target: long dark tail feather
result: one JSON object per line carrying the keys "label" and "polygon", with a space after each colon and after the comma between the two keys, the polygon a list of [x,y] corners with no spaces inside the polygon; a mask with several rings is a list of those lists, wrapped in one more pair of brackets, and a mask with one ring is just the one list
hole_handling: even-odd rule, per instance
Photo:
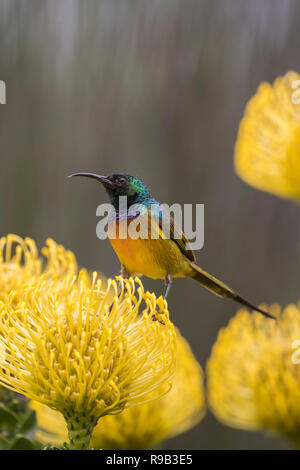
{"label": "long dark tail feather", "polygon": [[225,284],[203,270],[194,263],[190,263],[191,270],[187,275],[198,282],[204,287],[215,294],[219,296],[224,298],[228,298],[233,300],[240,304],[258,312],[269,318],[276,319],[272,315],[268,313],[253,305],[244,299]]}

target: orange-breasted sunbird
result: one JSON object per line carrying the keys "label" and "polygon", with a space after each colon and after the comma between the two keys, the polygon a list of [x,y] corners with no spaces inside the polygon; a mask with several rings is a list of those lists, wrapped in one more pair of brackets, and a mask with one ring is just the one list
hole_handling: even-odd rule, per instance
{"label": "orange-breasted sunbird", "polygon": [[[255,310],[268,317],[273,318],[273,316],[250,303],[221,281],[209,274],[195,264],[196,258],[187,238],[170,213],[167,214],[165,210],[159,210],[160,205],[143,182],[136,177],[125,173],[103,176],[91,173],[80,172],[70,175],[70,177],[78,176],[92,178],[101,183],[105,189],[115,210],[115,216],[108,221],[108,236],[112,246],[121,264],[121,272],[124,277],[144,275],[154,279],[164,279],[166,287],[164,296],[166,300],[171,287],[173,277],[187,277],[191,278],[216,295],[225,298],[231,299],[248,308]],[[132,238],[129,234],[120,236],[120,221],[128,226],[135,217],[139,217],[139,228],[140,236]],[[119,210],[119,199],[122,195],[127,198],[127,208],[135,207],[133,212]],[[168,217],[169,230],[167,236],[164,232],[164,217]],[[153,207],[155,207],[156,214],[152,215]]]}

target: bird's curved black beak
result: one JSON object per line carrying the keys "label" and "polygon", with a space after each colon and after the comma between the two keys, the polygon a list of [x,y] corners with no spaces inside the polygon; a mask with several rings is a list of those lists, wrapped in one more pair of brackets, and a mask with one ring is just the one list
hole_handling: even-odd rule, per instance
{"label": "bird's curved black beak", "polygon": [[100,182],[107,188],[111,187],[113,185],[109,178],[105,176],[99,175],[92,173],[81,172],[79,173],[74,173],[68,176],[70,178],[78,176],[92,178],[90,179],[94,179]]}

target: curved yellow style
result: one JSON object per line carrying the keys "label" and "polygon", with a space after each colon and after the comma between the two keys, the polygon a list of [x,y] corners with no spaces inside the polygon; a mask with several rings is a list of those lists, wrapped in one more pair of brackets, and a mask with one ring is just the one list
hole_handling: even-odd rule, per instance
{"label": "curved yellow style", "polygon": [[292,71],[283,76],[276,79],[272,85],[265,82],[260,85],[257,91],[246,106],[244,116],[240,123],[235,149],[234,161],[236,170],[239,176],[245,181],[256,188],[272,193],[285,198],[300,199],[300,75]]}
{"label": "curved yellow style", "polygon": [[216,417],[224,423],[234,427],[252,430],[269,430],[291,438],[300,441],[300,304],[298,305],[289,305],[280,314],[281,308],[277,304],[269,309],[278,316],[278,320],[274,322],[256,314],[251,315],[246,311],[240,310],[227,326],[220,331],[207,366],[207,388],[209,405]]}
{"label": "curved yellow style", "polygon": [[[181,433],[192,427],[202,419],[205,413],[205,402],[203,386],[203,375],[202,370],[185,339],[177,331],[178,351],[178,362],[171,390],[160,398],[148,402],[138,406],[129,408],[116,415],[109,415],[102,418],[95,427],[91,440],[91,447],[95,449],[146,449],[166,439]],[[36,410],[39,428],[36,437],[41,442],[45,444],[62,445],[67,439],[67,429],[62,415],[46,406],[36,402],[31,402],[31,406]],[[150,399],[152,394],[148,394]]]}

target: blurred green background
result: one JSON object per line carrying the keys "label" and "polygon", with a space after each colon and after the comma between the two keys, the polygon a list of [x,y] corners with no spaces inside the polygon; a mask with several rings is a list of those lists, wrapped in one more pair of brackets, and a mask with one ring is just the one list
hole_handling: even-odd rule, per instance
{"label": "blurred green background", "polygon": [[[0,77],[7,85],[7,104],[0,106],[0,198],[1,234],[11,232],[34,238],[40,246],[49,235],[75,252],[81,265],[112,275],[119,271],[118,261],[108,242],[96,239],[96,206],[107,199],[104,189],[91,180],[69,180],[65,177],[73,171],[94,171],[103,174],[125,170],[143,179],[160,202],[205,203],[205,246],[197,255],[198,263],[256,303],[277,301],[284,304],[300,299],[300,209],[297,205],[254,190],[238,179],[233,170],[233,150],[239,122],[246,103],[262,80],[269,81],[291,69],[300,72],[300,1],[294,0],[138,0],[0,0]],[[176,280],[169,299],[171,317],[189,341],[197,358],[204,367],[219,330],[237,310],[233,303],[216,298],[190,280]],[[168,449],[288,448],[285,442],[269,436],[230,429],[220,424],[209,413],[198,427],[166,443]],[[145,280],[145,285],[159,293],[163,290],[162,282]]]}

